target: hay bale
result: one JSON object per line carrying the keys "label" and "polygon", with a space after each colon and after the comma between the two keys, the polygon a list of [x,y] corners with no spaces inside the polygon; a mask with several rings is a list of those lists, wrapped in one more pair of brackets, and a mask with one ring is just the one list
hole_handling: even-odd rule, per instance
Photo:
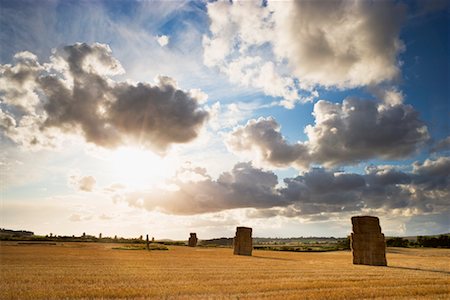
{"label": "hay bale", "polygon": [[197,233],[190,233],[190,237],[188,242],[188,246],[191,247],[196,247],[198,240],[196,234]]}
{"label": "hay bale", "polygon": [[234,249],[234,255],[244,255],[251,256],[253,248],[252,243],[252,228],[244,227],[237,227],[236,231],[236,235],[233,241]]}
{"label": "hay bale", "polygon": [[353,264],[359,264],[379,266],[387,266],[386,255],[386,247],[384,234],[381,233],[381,228],[379,224],[379,220],[377,217],[369,216],[357,216],[351,218],[353,227],[353,232],[351,235],[351,246],[353,257]]}
{"label": "hay bale", "polygon": [[375,233],[373,232],[381,233],[381,228],[379,224],[379,220],[377,217],[369,216],[357,216],[351,218],[354,233],[362,233],[360,234],[369,233]]}

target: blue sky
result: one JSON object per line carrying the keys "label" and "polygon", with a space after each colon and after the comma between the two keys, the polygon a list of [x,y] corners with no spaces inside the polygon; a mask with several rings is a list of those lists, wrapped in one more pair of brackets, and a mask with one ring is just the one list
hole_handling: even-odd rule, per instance
{"label": "blue sky", "polygon": [[181,239],[194,230],[200,237],[231,236],[236,225],[252,226],[257,236],[348,235],[350,215],[364,214],[379,215],[385,233],[393,235],[435,234],[449,231],[449,69],[449,7],[446,1],[418,1],[333,1],[329,2],[297,1],[284,3],[179,1],[0,1],[0,68],[1,206],[1,227],[32,230],[38,233],[76,234],[102,230],[104,235],[138,236],[147,233],[164,238]]}

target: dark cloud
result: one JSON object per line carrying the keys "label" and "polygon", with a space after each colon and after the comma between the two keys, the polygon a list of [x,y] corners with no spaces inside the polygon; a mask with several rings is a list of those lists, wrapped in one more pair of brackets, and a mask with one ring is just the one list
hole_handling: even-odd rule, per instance
{"label": "dark cloud", "polygon": [[132,193],[127,195],[126,198],[130,205],[142,207],[151,210],[158,208],[167,213],[186,215],[221,211],[227,209],[252,207],[261,208],[288,205],[285,201],[279,194],[276,188],[278,182],[277,177],[274,173],[255,168],[249,163],[239,163],[234,166],[231,172],[222,173],[216,181],[206,176],[197,181],[184,181],[175,180],[174,183],[177,187],[177,191],[153,191],[150,193]]}
{"label": "dark cloud", "polygon": [[[12,111],[16,108],[29,112],[34,120],[36,128],[43,132],[53,129],[74,134],[81,133],[86,141],[105,147],[115,147],[122,144],[137,143],[152,148],[158,152],[164,152],[172,143],[186,143],[197,137],[200,129],[208,117],[208,113],[199,106],[199,101],[194,94],[178,89],[174,79],[167,77],[160,77],[155,85],[144,83],[115,82],[109,77],[123,72],[121,65],[112,55],[112,51],[107,45],[99,44],[88,45],[83,43],[67,46],[57,51],[51,58],[51,63],[43,66],[38,63],[36,56],[26,52],[16,55],[16,66],[5,65],[1,67],[1,79],[4,84],[0,89],[2,100]],[[23,144],[23,135],[6,134],[13,140]],[[23,115],[16,114],[17,128],[21,127]],[[26,101],[30,97],[36,101]]]}
{"label": "dark cloud", "polygon": [[197,178],[185,181],[174,179],[172,183],[177,189],[145,193],[125,193],[123,196],[130,205],[152,210],[158,209],[171,214],[191,215],[240,208],[256,208],[248,212],[249,217],[257,218],[278,216],[291,217],[302,216],[307,217],[346,212],[356,213],[375,209],[382,211],[397,210],[407,215],[449,210],[448,200],[450,196],[450,158],[442,157],[435,160],[427,160],[422,163],[415,163],[413,172],[404,172],[389,166],[368,167],[365,174],[329,171],[321,168],[314,168],[294,178],[285,178],[283,186],[278,185],[278,178],[274,173],[253,167],[250,163],[239,163],[229,172],[222,173],[216,181],[206,174],[204,169],[192,169],[192,173],[199,172],[198,176],[183,176],[183,178]]}
{"label": "dark cloud", "polygon": [[434,160],[428,159],[421,163],[417,162],[413,164],[413,175],[414,173],[413,182],[417,185],[419,185],[422,189],[427,190],[444,190],[450,191],[450,157],[440,157]]}
{"label": "dark cloud", "polygon": [[366,167],[366,181],[372,186],[381,186],[401,184],[409,184],[411,181],[411,175],[391,167],[381,166],[381,167],[373,165],[370,166]]}
{"label": "dark cloud", "polygon": [[352,163],[371,158],[394,159],[403,158],[415,152],[429,138],[427,127],[419,118],[418,112],[414,110],[412,106],[403,104],[391,105],[380,104],[376,102],[357,99],[345,99],[342,104],[334,104],[324,101],[320,101],[315,105],[313,113],[316,119],[315,125],[306,128],[315,161],[322,162],[327,165],[334,165],[346,163]]}
{"label": "dark cloud", "polygon": [[237,127],[229,135],[227,142],[231,150],[238,152],[243,151],[257,151],[262,161],[275,166],[295,166],[306,167],[313,163],[318,163],[327,166],[332,166],[357,163],[364,160],[376,158],[381,159],[396,159],[403,158],[416,152],[429,138],[427,127],[420,119],[418,113],[409,105],[401,104],[388,104],[381,102],[357,99],[345,99],[342,104],[334,103],[322,100],[315,104],[313,114],[315,118],[315,125],[309,125],[304,129],[309,139],[302,143],[290,144],[283,138],[280,132],[280,127],[273,118],[251,120],[244,126]]}
{"label": "dark cloud", "polygon": [[176,84],[171,78],[165,77],[160,77],[158,86],[152,86],[148,84],[140,83],[135,86],[127,84],[122,84],[118,85],[114,88],[113,93],[117,100],[110,107],[110,114],[111,122],[118,131],[133,138],[142,144],[148,144],[160,151],[164,151],[171,143],[186,143],[194,139],[197,135],[208,115],[206,111],[200,109],[196,100],[192,98],[191,94],[177,89]]}

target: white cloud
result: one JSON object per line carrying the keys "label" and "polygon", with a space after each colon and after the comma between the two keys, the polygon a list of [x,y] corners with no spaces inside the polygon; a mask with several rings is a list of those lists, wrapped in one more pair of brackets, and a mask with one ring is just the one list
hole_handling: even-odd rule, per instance
{"label": "white cloud", "polygon": [[[278,2],[269,0],[266,6],[255,1],[221,1],[208,3],[208,15],[210,19],[210,35],[203,36],[204,58],[205,65],[212,67],[216,66],[235,83],[260,89],[268,95],[282,98],[281,105],[291,109],[296,103],[316,97],[313,92],[315,86],[335,87],[344,89],[378,84],[396,80],[400,73],[397,56],[405,48],[399,37],[400,28],[406,10],[403,5],[389,2],[353,1],[288,1]],[[302,98],[298,93],[299,88],[312,94]]]}
{"label": "white cloud", "polygon": [[295,103],[304,100],[298,94],[296,84],[291,76],[284,74],[280,68],[271,61],[267,61],[268,56],[264,53],[256,54],[251,51],[254,47],[261,47],[270,40],[273,33],[272,23],[266,21],[270,19],[270,11],[261,8],[257,2],[251,1],[237,1],[232,5],[226,2],[220,2],[208,3],[208,15],[211,21],[210,29],[211,35],[203,37],[204,57],[204,64],[210,67],[217,66],[221,72],[228,75],[231,82],[247,87],[251,87],[259,89],[268,95],[275,97],[280,97],[285,101],[281,104],[288,108],[292,108]]}
{"label": "white cloud", "polygon": [[161,47],[164,47],[168,45],[169,44],[169,40],[170,40],[169,36],[165,35],[159,35],[161,36],[157,36],[156,39],[158,43]]}
{"label": "white cloud", "polygon": [[393,80],[399,75],[397,56],[403,49],[403,44],[399,38],[400,27],[406,11],[406,6],[384,1],[377,2],[361,1],[354,1],[292,1],[287,3],[269,2],[268,8],[273,11],[276,35],[276,39],[272,41],[276,55],[280,58],[286,58],[299,80],[326,86],[335,86],[341,88],[347,88],[370,85]]}

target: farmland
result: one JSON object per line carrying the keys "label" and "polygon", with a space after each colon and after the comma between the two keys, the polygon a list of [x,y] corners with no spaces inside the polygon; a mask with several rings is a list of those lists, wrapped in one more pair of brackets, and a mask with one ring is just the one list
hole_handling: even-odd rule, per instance
{"label": "farmland", "polygon": [[387,248],[388,267],[379,267],[352,265],[350,251],[341,251],[317,253],[302,253],[254,250],[252,257],[234,256],[230,248],[192,248],[180,246],[168,246],[169,251],[118,250],[117,245],[97,243],[64,243],[28,245],[2,241],[0,249],[0,299],[108,298],[149,298],[190,299],[194,298],[245,299],[265,298],[270,299],[350,299],[373,298],[408,299],[420,298],[445,299],[450,298],[450,249],[413,249]]}

